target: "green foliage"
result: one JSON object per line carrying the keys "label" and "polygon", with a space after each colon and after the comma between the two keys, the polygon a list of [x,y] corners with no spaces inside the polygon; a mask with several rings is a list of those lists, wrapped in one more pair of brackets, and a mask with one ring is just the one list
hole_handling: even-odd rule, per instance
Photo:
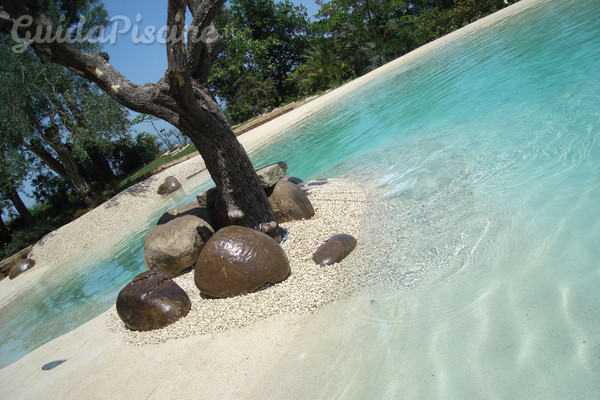
{"label": "green foliage", "polygon": [[61,177],[49,171],[45,170],[37,174],[32,180],[31,184],[34,189],[33,195],[38,205],[44,204],[49,209],[53,210],[52,217],[63,212],[67,211],[70,205],[68,194],[70,190],[66,181]]}
{"label": "green foliage", "polygon": [[130,186],[135,183],[147,176],[150,172],[164,164],[168,163],[175,160],[197,151],[197,149],[192,145],[186,149],[174,155],[170,156],[163,156],[154,160],[128,175],[125,179],[118,183],[117,193],[119,189],[123,189]]}
{"label": "green foliage", "polygon": [[293,5],[290,1],[276,2],[272,0],[232,0],[229,7],[223,9],[216,21],[216,25],[225,40],[225,48],[213,66],[211,72],[210,87],[225,104],[225,111],[234,123],[240,122],[265,112],[296,96],[298,88],[285,83],[289,76],[302,62],[303,52],[308,48],[310,28],[305,7]]}
{"label": "green foliage", "polygon": [[113,165],[120,175],[127,175],[138,169],[156,158],[160,150],[160,145],[154,136],[147,133],[139,133],[134,137],[128,136],[118,139],[115,143],[114,149],[110,157]]}
{"label": "green foliage", "polygon": [[306,52],[305,58],[305,62],[292,73],[287,81],[293,81],[298,87],[301,95],[307,95],[318,92],[324,91],[330,88],[338,86],[353,77],[353,72],[348,63],[339,56],[334,47],[325,43],[321,43],[314,46]]}

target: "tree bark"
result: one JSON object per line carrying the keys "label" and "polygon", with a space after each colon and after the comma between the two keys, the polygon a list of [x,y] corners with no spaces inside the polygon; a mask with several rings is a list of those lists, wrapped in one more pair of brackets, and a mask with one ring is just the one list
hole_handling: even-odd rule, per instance
{"label": "tree bark", "polygon": [[31,228],[35,226],[35,221],[25,204],[24,204],[17,191],[13,189],[9,189],[10,191],[9,193],[10,199],[14,206],[17,211],[21,217],[24,223],[27,228]]}
{"label": "tree bark", "polygon": [[66,176],[66,172],[59,160],[58,160],[42,145],[41,140],[33,140],[29,142],[24,141],[23,143],[26,149],[32,152],[38,157],[54,172],[60,176],[64,177]]}
{"label": "tree bark", "polygon": [[[226,207],[230,224],[250,227],[268,234],[276,240],[281,242],[281,233],[269,204],[266,194],[260,183],[249,158],[230,127],[223,121],[216,119],[207,121],[197,115],[186,115],[177,127],[189,137],[200,153]],[[197,127],[205,127],[211,134],[207,134]]]}

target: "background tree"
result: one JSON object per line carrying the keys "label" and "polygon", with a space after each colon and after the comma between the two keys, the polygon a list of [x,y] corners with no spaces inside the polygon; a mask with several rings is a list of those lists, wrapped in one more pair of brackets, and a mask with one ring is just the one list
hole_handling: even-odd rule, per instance
{"label": "background tree", "polygon": [[326,41],[321,41],[312,46],[306,53],[304,57],[304,63],[295,70],[286,80],[293,81],[298,88],[300,95],[308,95],[326,90],[340,85],[354,76],[352,69],[349,64],[343,59],[333,46],[329,45]]}
{"label": "background tree", "polygon": [[[219,106],[208,87],[208,80],[211,67],[222,47],[220,38],[212,22],[225,0],[186,1],[180,0],[169,0],[167,8],[167,25],[170,38],[176,39],[167,41],[167,54],[168,68],[163,79],[154,84],[138,85],[134,84],[114,69],[108,62],[109,58],[106,53],[87,53],[75,48],[64,42],[30,43],[37,54],[69,68],[73,72],[95,83],[117,101],[134,111],[155,116],[169,122],[187,135],[203,157],[209,172],[218,189],[220,198],[227,212],[230,223],[255,228],[279,239],[281,235],[265,193],[247,155],[235,136]],[[10,33],[16,18],[25,15],[34,15],[34,22],[29,26],[20,26],[16,33],[22,37],[33,35],[38,28],[45,29],[52,34],[57,32],[57,23],[36,0],[27,0],[20,2],[1,0],[0,29]],[[59,2],[60,12],[70,13],[68,20],[75,21],[81,9],[69,10],[69,2]],[[184,33],[186,8],[193,17],[186,44]]]}
{"label": "background tree", "polygon": [[[68,181],[72,189],[88,206],[92,206],[94,194],[90,181],[101,187],[112,181],[116,177],[107,156],[113,151],[113,139],[126,135],[131,126],[126,109],[121,106],[89,82],[75,76],[61,67],[51,63],[43,63],[30,51],[20,54],[16,54],[10,50],[10,42],[4,37],[0,50],[2,58],[0,62],[0,90],[7,101],[0,106],[1,121],[0,127],[5,134],[10,135],[24,147],[42,159],[48,167]],[[82,168],[87,160],[88,168]]]}
{"label": "background tree", "polygon": [[233,122],[240,122],[265,112],[296,97],[299,89],[286,79],[303,62],[303,54],[309,46],[310,34],[310,24],[305,7],[295,5],[287,0],[279,2],[272,0],[231,0],[218,16],[215,23],[218,29],[226,34],[224,50],[217,59],[211,71],[210,86],[226,106],[226,110]]}

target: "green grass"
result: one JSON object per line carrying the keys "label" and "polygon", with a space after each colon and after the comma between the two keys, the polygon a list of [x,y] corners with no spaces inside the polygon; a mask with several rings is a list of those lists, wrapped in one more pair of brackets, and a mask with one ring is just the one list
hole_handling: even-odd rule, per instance
{"label": "green grass", "polygon": [[196,151],[196,147],[192,145],[186,149],[172,156],[159,157],[145,166],[135,171],[127,177],[120,181],[117,185],[117,189],[122,190],[130,186],[149,173],[156,168],[162,165],[177,159],[183,157]]}

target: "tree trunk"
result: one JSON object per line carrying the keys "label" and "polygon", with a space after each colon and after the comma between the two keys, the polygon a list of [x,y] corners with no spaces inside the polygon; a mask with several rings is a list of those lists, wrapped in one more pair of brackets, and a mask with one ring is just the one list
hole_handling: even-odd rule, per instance
{"label": "tree trunk", "polygon": [[61,162],[65,174],[64,176],[70,184],[70,185],[76,193],[84,202],[88,208],[92,207],[95,196],[89,185],[80,173],[77,163],[72,153],[72,146],[63,143],[58,136],[58,127],[54,126],[51,126],[43,131],[42,137],[46,142],[51,147],[55,150]]}
{"label": "tree trunk", "polygon": [[220,196],[227,210],[227,215],[231,224],[245,226],[264,232],[276,240],[281,241],[281,231],[276,221],[265,192],[260,183],[248,156],[224,118],[207,118],[187,113],[181,113],[178,127],[185,135],[189,137],[200,153],[212,178],[220,192]]}
{"label": "tree trunk", "polygon": [[52,125],[44,129],[31,108],[27,108],[26,111],[31,123],[34,125],[41,138],[45,142],[55,151],[59,158],[58,160],[46,149],[39,139],[32,140],[28,143],[24,141],[25,147],[42,159],[46,165],[56,173],[66,179],[69,184],[74,191],[84,202],[88,208],[92,207],[95,196],[90,187],[80,173],[77,163],[72,154],[72,147],[67,145],[62,142],[58,134],[59,129],[56,125]]}
{"label": "tree trunk", "polygon": [[[88,143],[84,139],[80,144],[89,157],[96,170],[97,176],[102,183],[107,184],[116,178],[116,177],[106,157],[95,142]],[[67,105],[76,122],[76,123],[65,118],[65,125],[73,134],[79,129],[89,129],[87,122],[83,116],[83,110],[75,103],[71,101],[67,101]],[[57,104],[65,111],[64,115],[68,114],[57,100]]]}
{"label": "tree trunk", "polygon": [[35,226],[35,221],[25,204],[24,204],[17,191],[13,189],[9,189],[10,200],[21,217],[24,223],[27,228],[31,228]]}
{"label": "tree trunk", "polygon": [[29,143],[24,141],[24,146],[42,160],[46,165],[48,167],[57,174],[62,177],[66,177],[66,172],[59,160],[58,160],[42,145],[40,139],[36,140],[33,140]]}

